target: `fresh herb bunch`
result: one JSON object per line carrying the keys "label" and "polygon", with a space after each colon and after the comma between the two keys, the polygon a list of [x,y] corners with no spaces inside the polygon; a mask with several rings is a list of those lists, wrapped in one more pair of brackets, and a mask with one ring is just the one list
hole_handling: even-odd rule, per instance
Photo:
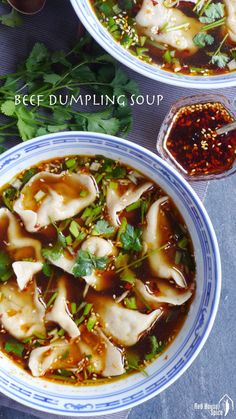
{"label": "fresh herb bunch", "polygon": [[[23,22],[23,20],[19,13],[15,10],[16,9],[11,8],[10,12],[5,13],[0,15],[0,23],[6,26],[14,28],[12,27],[15,27],[20,26]],[[1,3],[5,4],[6,2],[5,0],[1,0]]]}
{"label": "fresh herb bunch", "polygon": [[[28,57],[15,73],[1,76],[2,84],[0,88],[0,114],[6,118],[0,127],[0,139],[1,143],[8,137],[18,138],[24,141],[40,135],[58,132],[64,130],[77,130],[101,132],[114,135],[118,133],[126,135],[131,127],[132,119],[130,107],[128,103],[128,97],[132,94],[136,95],[138,91],[136,83],[130,80],[124,71],[119,68],[114,59],[107,54],[91,40],[89,36],[82,37],[70,52],[58,51],[50,52],[43,43],[36,43]],[[88,89],[99,98],[102,94],[115,99],[124,94],[125,102],[119,105],[116,100],[110,105],[96,112],[87,112],[75,110],[71,105],[62,105],[58,100],[55,105],[49,106],[49,95],[65,95],[77,97],[81,93],[81,89]],[[15,95],[26,95],[43,98],[42,102],[31,106],[22,103],[15,105]]]}

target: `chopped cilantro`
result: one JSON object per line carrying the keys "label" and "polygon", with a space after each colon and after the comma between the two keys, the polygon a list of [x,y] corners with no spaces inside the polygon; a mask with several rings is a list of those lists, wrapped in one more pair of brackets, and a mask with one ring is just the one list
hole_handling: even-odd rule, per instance
{"label": "chopped cilantro", "polygon": [[42,270],[45,276],[50,277],[51,277],[52,273],[53,273],[53,269],[52,265],[46,262],[45,263],[44,261]]}
{"label": "chopped cilantro", "polygon": [[108,262],[108,258],[106,257],[97,257],[93,254],[88,251],[83,250],[79,250],[77,255],[75,264],[74,264],[72,272],[76,277],[85,276],[91,275],[92,271],[96,269],[100,270],[104,270],[106,267]]}
{"label": "chopped cilantro", "polygon": [[211,58],[211,63],[216,65],[220,68],[225,68],[230,59],[228,55],[224,53],[220,52],[213,54]]}
{"label": "chopped cilantro", "polygon": [[165,347],[165,346],[164,342],[158,342],[158,341],[155,335],[153,335],[149,337],[150,347],[150,352],[144,356],[146,360],[150,360],[153,358],[158,354],[162,353]]}
{"label": "chopped cilantro", "polygon": [[114,227],[110,226],[110,225],[107,221],[102,219],[102,220],[97,221],[92,231],[92,235],[103,235],[107,236],[113,234],[115,230]]}
{"label": "chopped cilantro", "polygon": [[54,223],[52,223],[57,232],[57,240],[55,244],[53,246],[44,248],[42,250],[42,256],[50,260],[58,260],[63,251],[64,248],[66,248],[67,244],[66,238],[58,226]]}
{"label": "chopped cilantro", "polygon": [[141,251],[142,249],[142,245],[140,241],[140,238],[142,234],[142,232],[140,229],[136,228],[129,224],[127,224],[125,231],[126,232],[121,233],[120,238],[123,248],[126,250]]}
{"label": "chopped cilantro", "polygon": [[211,23],[220,18],[224,17],[225,11],[225,7],[223,3],[217,2],[219,3],[210,3],[204,10],[204,14],[201,14],[203,15],[199,17],[200,22],[203,23]]}
{"label": "chopped cilantro", "polygon": [[207,45],[212,45],[214,42],[214,37],[206,32],[199,32],[193,39],[195,45],[199,47],[199,48],[203,48]]}

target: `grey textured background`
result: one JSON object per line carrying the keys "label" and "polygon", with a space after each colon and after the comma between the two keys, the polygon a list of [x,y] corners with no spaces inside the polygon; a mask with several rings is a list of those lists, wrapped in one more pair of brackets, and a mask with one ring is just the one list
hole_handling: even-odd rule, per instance
{"label": "grey textured background", "polygon": [[[236,312],[235,308],[236,294],[236,262],[235,253],[236,245],[235,241],[236,233],[236,197],[235,193],[236,176],[224,180],[210,182],[206,195],[205,204],[216,231],[220,247],[223,272],[223,281],[221,301],[219,310],[213,330],[205,346],[195,362],[183,376],[165,392],[144,404],[133,409],[129,414],[129,419],[151,419],[155,418],[162,419],[184,418],[189,419],[206,419],[211,417],[210,412],[194,410],[193,403],[217,403],[226,392],[236,402]],[[25,18],[24,26],[17,29],[11,29],[0,26],[0,74],[14,70],[15,65],[24,57],[36,41],[45,42],[50,48],[57,49],[65,48],[74,43],[76,37],[78,21],[70,4],[69,0],[47,0],[47,4],[43,12],[36,16]],[[194,95],[202,92],[169,86],[146,79],[128,70],[130,76],[138,81],[142,94],[162,94],[164,99],[160,107],[138,106],[134,108],[134,127],[129,137],[133,141],[145,146],[154,151],[156,137],[162,121],[172,103],[179,98]],[[36,417],[11,408],[21,408],[3,396],[0,400],[0,417],[7,419],[14,417],[18,419],[30,419]],[[236,97],[236,87],[213,92],[227,95],[233,102]],[[226,417],[231,418],[236,417],[235,411],[229,413]],[[202,185],[201,195],[206,186]],[[49,415],[43,414],[39,417],[45,417]]]}

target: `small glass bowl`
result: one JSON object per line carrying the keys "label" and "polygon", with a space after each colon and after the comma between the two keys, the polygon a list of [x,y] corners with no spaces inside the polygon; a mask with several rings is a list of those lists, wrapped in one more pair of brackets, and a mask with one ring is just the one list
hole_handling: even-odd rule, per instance
{"label": "small glass bowl", "polygon": [[220,102],[226,109],[235,121],[236,119],[236,110],[232,103],[229,100],[229,99],[222,95],[212,94],[203,94],[201,95],[196,95],[181,99],[175,102],[170,109],[163,122],[160,129],[157,139],[156,148],[159,155],[171,165],[175,167],[187,180],[196,181],[206,181],[224,178],[233,174],[236,172],[236,160],[230,169],[220,173],[214,174],[190,175],[179,165],[177,163],[166,150],[164,146],[165,139],[170,131],[174,117],[180,108],[187,106],[194,105],[200,103],[216,102]]}

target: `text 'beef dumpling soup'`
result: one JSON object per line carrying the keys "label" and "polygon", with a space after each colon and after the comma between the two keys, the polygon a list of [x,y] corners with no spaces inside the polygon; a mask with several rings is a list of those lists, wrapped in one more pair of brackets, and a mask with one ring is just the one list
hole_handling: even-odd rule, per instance
{"label": "text 'beef dumpling soup'", "polygon": [[32,375],[71,384],[94,384],[137,371],[144,371],[145,366],[166,350],[178,333],[186,317],[195,292],[195,263],[192,243],[186,226],[173,202],[158,185],[132,168],[101,156],[72,156],[44,162],[21,173],[1,190],[0,221],[0,315],[1,327],[0,339],[2,351]]}
{"label": "text 'beef dumpling soup'", "polygon": [[136,56],[142,60],[168,71],[198,76],[215,75],[235,71],[236,67],[236,0],[230,0],[106,0],[90,0],[99,20],[108,30],[114,39]]}

